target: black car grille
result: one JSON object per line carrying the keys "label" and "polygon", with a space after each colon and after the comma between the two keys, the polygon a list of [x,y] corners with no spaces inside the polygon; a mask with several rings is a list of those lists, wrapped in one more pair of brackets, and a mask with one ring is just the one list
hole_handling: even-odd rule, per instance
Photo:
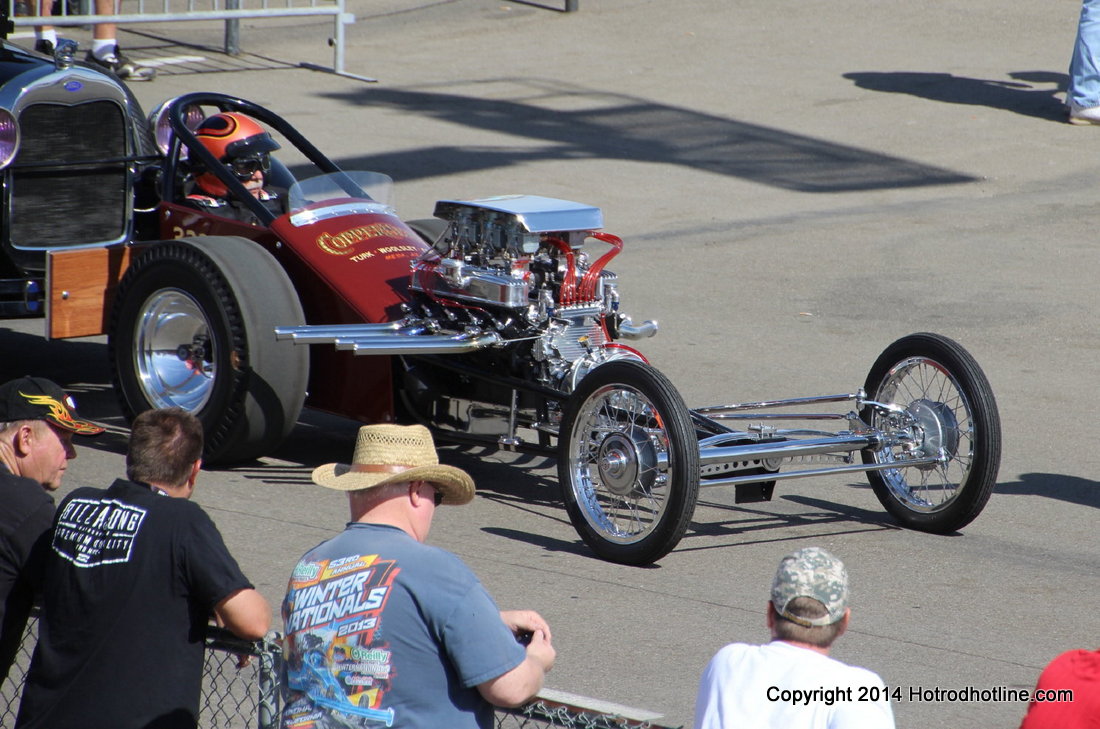
{"label": "black car grille", "polygon": [[30,106],[20,115],[21,143],[13,168],[9,192],[11,202],[9,232],[13,245],[26,248],[44,248],[118,240],[126,231],[129,189],[124,111],[116,104],[104,100],[72,106],[42,103]]}

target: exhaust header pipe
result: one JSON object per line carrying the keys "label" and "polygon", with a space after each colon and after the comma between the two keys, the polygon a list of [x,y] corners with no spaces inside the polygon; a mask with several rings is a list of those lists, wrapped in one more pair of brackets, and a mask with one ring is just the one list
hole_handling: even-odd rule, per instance
{"label": "exhaust header pipe", "polygon": [[358,355],[447,354],[459,354],[504,344],[504,340],[497,333],[471,334],[419,334],[422,330],[403,321],[383,324],[313,325],[290,327],[276,327],[275,332],[276,340],[290,340],[295,344],[333,344],[339,350],[349,350]]}

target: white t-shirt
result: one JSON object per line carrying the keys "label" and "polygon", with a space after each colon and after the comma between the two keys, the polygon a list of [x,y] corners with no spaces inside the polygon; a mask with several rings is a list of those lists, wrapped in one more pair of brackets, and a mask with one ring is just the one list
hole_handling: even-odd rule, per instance
{"label": "white t-shirt", "polygon": [[894,729],[894,719],[882,678],[867,669],[848,665],[815,651],[779,641],[759,646],[737,643],[724,646],[710,661],[701,678],[695,709],[695,729]]}

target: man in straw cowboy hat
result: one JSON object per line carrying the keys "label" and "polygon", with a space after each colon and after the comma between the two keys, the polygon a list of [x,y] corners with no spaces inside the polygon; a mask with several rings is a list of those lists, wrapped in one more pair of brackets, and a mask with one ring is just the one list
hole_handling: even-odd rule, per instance
{"label": "man in straw cowboy hat", "polygon": [[773,641],[761,646],[734,643],[724,646],[711,660],[702,676],[696,703],[695,729],[730,729],[738,727],[797,729],[893,729],[894,721],[887,690],[880,676],[866,669],[847,665],[828,656],[833,642],[846,631],[850,615],[848,604],[848,575],[842,562],[824,549],[809,546],[783,557],[774,578],[766,614]]}
{"label": "man in straw cowboy hat", "polygon": [[430,433],[422,426],[373,425],[360,428],[351,464],[328,464],[313,471],[314,483],[348,493],[351,520],[343,532],[309,551],[295,566],[282,608],[287,641],[287,677],[284,728],[324,726],[329,718],[343,726],[433,727],[490,729],[494,722],[492,706],[519,706],[534,697],[556,658],[547,622],[534,611],[500,611],[476,577],[455,554],[424,544],[438,506],[467,504],[474,497],[474,482],[463,470],[440,464]]}

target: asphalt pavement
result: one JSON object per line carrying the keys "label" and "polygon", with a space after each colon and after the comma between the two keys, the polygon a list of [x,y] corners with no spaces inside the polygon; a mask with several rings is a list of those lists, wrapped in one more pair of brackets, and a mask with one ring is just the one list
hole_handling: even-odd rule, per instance
{"label": "asphalt pavement", "polygon": [[[1080,0],[947,3],[849,0],[813,4],[764,0],[583,0],[577,14],[498,0],[447,0],[418,3],[352,1],[346,69],[378,84],[305,69],[299,63],[332,64],[328,21],[250,21],[241,28],[242,57],[219,57],[220,27],[213,23],[146,26],[122,32],[124,47],[136,58],[204,58],[161,66],[157,80],[133,87],[147,109],[180,92],[212,90],[239,94],[281,112],[346,168],[382,170],[397,179],[397,206],[405,218],[427,217],[436,199],[526,192],[600,205],[609,231],[625,238],[626,250],[613,262],[627,313],[660,320],[661,332],[640,347],[694,405],[853,391],[883,347],[910,331],[937,331],[962,342],[981,363],[999,400],[1005,450],[996,491],[980,518],[957,534],[934,536],[897,529],[860,476],[780,482],[773,502],[735,506],[731,490],[704,491],[691,528],[677,550],[650,569],[615,566],[593,558],[576,537],[561,505],[552,463],[509,454],[447,448],[444,459],[474,472],[481,493],[471,506],[440,511],[430,541],[456,552],[476,570],[503,607],[534,607],[548,617],[559,654],[550,687],[662,713],[668,725],[690,725],[697,679],[709,656],[727,641],[765,642],[764,610],[770,579],[780,556],[800,546],[823,545],[846,561],[852,580],[852,625],[833,655],[876,671],[904,697],[893,705],[899,727],[1015,727],[1027,707],[1016,701],[936,701],[929,692],[1031,687],[1044,664],[1063,650],[1100,644],[1100,620],[1090,602],[1100,592],[1097,457],[1097,245],[1095,231],[1100,129],[1065,125],[1060,105]],[[347,513],[341,495],[310,485],[312,466],[349,458],[357,424],[309,412],[274,457],[201,477],[195,497],[212,514],[248,574],[275,605],[297,556],[341,527]],[[0,322],[3,369],[51,376],[76,390],[83,408],[112,431],[80,451],[66,485],[104,484],[121,473],[125,431],[110,389],[103,338],[44,343],[39,321]]]}

